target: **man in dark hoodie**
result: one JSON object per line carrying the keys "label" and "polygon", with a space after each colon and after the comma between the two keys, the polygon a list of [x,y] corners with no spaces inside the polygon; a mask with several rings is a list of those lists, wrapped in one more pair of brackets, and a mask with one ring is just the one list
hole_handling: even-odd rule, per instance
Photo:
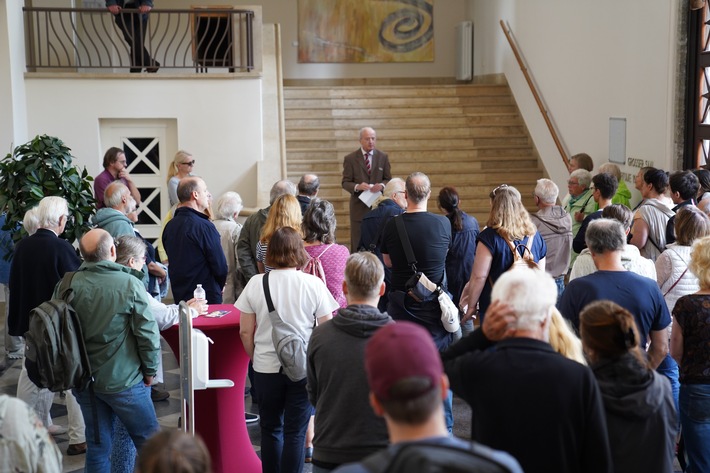
{"label": "man in dark hoodie", "polygon": [[561,206],[555,205],[560,191],[558,187],[553,181],[546,179],[538,179],[534,194],[534,199],[539,211],[530,216],[547,246],[547,252],[545,269],[555,280],[558,290],[558,300],[564,290],[564,280],[570,261],[570,254],[573,237],[572,230],[572,221],[570,216]]}
{"label": "man in dark hoodie", "polygon": [[313,463],[316,467],[327,470],[334,469],[344,463],[356,462],[388,445],[388,434],[386,424],[382,418],[375,415],[369,403],[369,389],[364,364],[365,345],[376,330],[392,322],[391,318],[377,309],[378,300],[385,290],[383,265],[374,254],[367,252],[353,253],[347,260],[343,290],[348,303],[348,307],[340,309],[337,316],[314,330],[308,345],[308,376],[307,387],[310,400],[316,409]]}

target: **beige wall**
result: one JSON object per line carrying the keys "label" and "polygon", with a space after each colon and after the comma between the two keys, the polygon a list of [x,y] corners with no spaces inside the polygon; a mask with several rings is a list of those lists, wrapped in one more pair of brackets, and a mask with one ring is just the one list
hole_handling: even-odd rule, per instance
{"label": "beige wall", "polygon": [[[679,5],[674,2],[649,2],[642,0],[598,0],[593,2],[577,0],[471,0],[468,13],[474,22],[476,74],[505,73],[548,171],[562,189],[567,176],[537,107],[498,24],[501,18],[509,23],[550,112],[570,153],[588,152],[598,166],[609,158],[609,117],[627,118],[627,158],[651,162],[658,167],[670,170],[675,162],[673,137],[675,97],[676,44],[679,40],[676,28]],[[623,173],[636,174],[637,166],[622,166]]]}
{"label": "beige wall", "polygon": [[245,5],[257,3],[262,6],[264,24],[277,23],[281,25],[284,79],[377,78],[426,77],[455,77],[454,53],[455,27],[458,22],[466,19],[466,0],[434,0],[434,24],[435,46],[434,62],[426,63],[368,64],[297,64],[297,46],[292,45],[298,41],[298,0],[264,0],[260,2],[235,0],[224,2],[205,0],[173,0],[174,8],[187,8],[191,5],[207,5],[224,4]]}

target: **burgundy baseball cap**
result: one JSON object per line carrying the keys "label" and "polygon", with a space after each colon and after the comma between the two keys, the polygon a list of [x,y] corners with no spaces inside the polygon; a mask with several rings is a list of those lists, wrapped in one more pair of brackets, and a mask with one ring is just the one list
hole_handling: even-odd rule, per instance
{"label": "burgundy baseball cap", "polygon": [[[443,370],[443,365],[438,351],[428,331],[414,323],[403,321],[388,325],[376,331],[366,345],[365,354],[365,365],[370,389],[378,399],[384,401],[395,400],[404,400],[417,397],[428,392],[439,384]],[[413,393],[405,398],[391,394],[391,388],[399,381],[411,377],[417,377],[430,379],[430,386],[418,393]]]}

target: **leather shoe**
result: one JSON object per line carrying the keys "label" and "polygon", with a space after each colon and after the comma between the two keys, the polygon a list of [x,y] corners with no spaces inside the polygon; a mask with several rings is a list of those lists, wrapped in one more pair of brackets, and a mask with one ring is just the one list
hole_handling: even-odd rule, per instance
{"label": "leather shoe", "polygon": [[147,73],[157,73],[161,64],[157,61],[153,61],[153,65],[151,67],[147,67],[146,70]]}
{"label": "leather shoe", "polygon": [[157,402],[167,400],[170,396],[170,395],[168,391],[159,390],[155,386],[151,387],[151,398],[152,402]]}
{"label": "leather shoe", "polygon": [[86,442],[81,442],[83,443],[74,444],[70,444],[67,449],[67,455],[72,456],[76,455],[85,454],[87,450],[87,446]]}

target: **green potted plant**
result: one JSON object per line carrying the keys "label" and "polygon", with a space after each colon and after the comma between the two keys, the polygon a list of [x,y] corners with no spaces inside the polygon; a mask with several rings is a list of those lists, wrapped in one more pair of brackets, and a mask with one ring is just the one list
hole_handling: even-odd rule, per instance
{"label": "green potted plant", "polygon": [[46,196],[61,196],[67,200],[71,218],[67,224],[63,235],[71,244],[90,228],[89,219],[95,212],[95,202],[91,183],[93,179],[88,173],[85,167],[81,169],[72,164],[73,157],[70,150],[59,138],[41,135],[27,143],[17,147],[0,161],[0,207],[6,214],[6,221],[3,230],[12,232],[14,242],[18,241],[27,234],[21,225],[25,212],[38,204],[40,200]]}

